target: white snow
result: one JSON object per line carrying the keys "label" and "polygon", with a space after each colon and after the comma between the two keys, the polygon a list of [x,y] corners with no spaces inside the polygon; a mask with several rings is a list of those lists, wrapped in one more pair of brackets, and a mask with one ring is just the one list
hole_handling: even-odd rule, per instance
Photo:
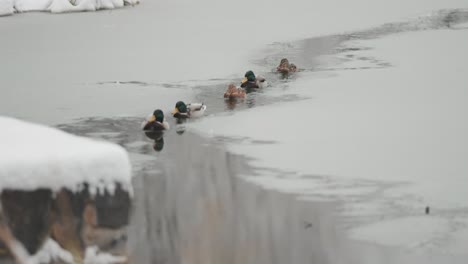
{"label": "white snow", "polygon": [[125,4],[132,5],[138,4],[140,0],[0,0],[0,16],[3,15],[13,14],[14,10],[18,12],[39,11],[49,11],[53,13],[93,11],[103,9],[111,9],[123,7]]}
{"label": "white snow", "polygon": [[65,263],[73,263],[73,257],[71,253],[61,247],[54,239],[48,238],[40,250],[33,256],[29,257],[25,263],[29,264],[50,263],[54,263],[59,261],[63,261]]}
{"label": "white snow", "polygon": [[14,7],[13,0],[4,0],[0,1],[0,16],[9,15],[13,14],[14,10]]}
{"label": "white snow", "polygon": [[455,234],[451,237],[452,238],[444,243],[446,249],[447,247],[447,252],[453,254],[465,254],[466,256],[466,248],[468,244],[468,220],[467,222],[465,218],[459,222],[463,227],[457,230]]}
{"label": "white snow", "polygon": [[47,9],[55,0],[13,0],[15,8],[18,12],[37,11],[46,11]]}
{"label": "white snow", "polygon": [[12,241],[6,241],[8,248],[10,251],[20,263],[27,263],[29,256],[29,254],[26,249],[21,242],[20,242],[15,239],[10,240]]}
{"label": "white snow", "polygon": [[131,188],[131,170],[128,155],[123,148],[114,144],[78,137],[53,128],[5,117],[0,117],[0,143],[1,147],[0,152],[0,189],[8,188],[26,190],[33,190],[39,188],[48,188],[55,190],[65,187],[75,191],[85,182],[90,185],[91,190],[98,191],[106,189],[113,191],[116,182],[122,183],[125,188]]}
{"label": "white snow", "polygon": [[[103,7],[102,6],[97,4],[99,3],[94,0],[88,0],[76,1],[80,3],[79,4],[73,5],[68,1],[70,0],[53,0],[52,4],[49,6],[47,10],[53,13],[75,12],[90,11],[94,11],[99,9]],[[110,9],[114,8],[110,5]]]}
{"label": "white snow", "polygon": [[124,263],[128,260],[127,259],[126,257],[119,256],[115,256],[111,254],[103,252],[99,252],[99,248],[97,246],[93,246],[91,247],[87,247],[85,251],[85,253],[84,264],[109,264],[120,263]]}
{"label": "white snow", "polygon": [[419,250],[430,250],[435,247],[439,247],[438,243],[444,242],[447,235],[450,234],[450,223],[445,219],[440,217],[422,216],[415,216],[411,217],[404,217],[394,220],[384,221],[358,228],[350,232],[350,236],[357,239],[393,246],[397,246],[404,245],[408,248]]}

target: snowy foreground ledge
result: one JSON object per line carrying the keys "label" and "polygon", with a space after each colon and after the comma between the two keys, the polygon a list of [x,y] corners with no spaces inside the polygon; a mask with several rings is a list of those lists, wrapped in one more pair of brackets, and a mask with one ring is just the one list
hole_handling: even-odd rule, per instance
{"label": "snowy foreground ledge", "polygon": [[[0,117],[0,201],[1,205],[0,220],[0,248],[10,253],[6,257],[23,264],[54,263],[58,260],[62,263],[125,263],[127,253],[125,248],[116,249],[113,241],[126,242],[126,228],[128,224],[131,199],[131,168],[127,152],[121,146],[71,135],[57,129],[30,123],[7,117]],[[112,250],[112,254],[99,249]]]}
{"label": "snowy foreground ledge", "polygon": [[74,191],[78,191],[86,181],[92,193],[98,190],[107,190],[111,192],[115,189],[115,183],[120,183],[125,190],[131,186],[131,168],[127,152],[121,147],[112,143],[101,142],[68,134],[62,131],[41,125],[33,124],[7,117],[0,117],[0,168],[0,189],[33,190],[40,188],[50,189],[56,191],[65,188]]}
{"label": "snowy foreground ledge", "polygon": [[140,2],[139,0],[0,0],[0,16],[5,15],[10,15],[16,12],[41,11],[46,11],[54,13],[74,12],[93,11],[104,9],[109,9],[120,8],[126,5],[134,5]]}

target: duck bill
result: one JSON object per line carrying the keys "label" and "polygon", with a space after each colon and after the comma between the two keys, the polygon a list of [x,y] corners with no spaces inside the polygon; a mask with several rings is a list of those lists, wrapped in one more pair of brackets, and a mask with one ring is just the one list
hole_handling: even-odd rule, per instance
{"label": "duck bill", "polygon": [[243,84],[247,82],[249,80],[245,77],[244,77],[241,82]]}

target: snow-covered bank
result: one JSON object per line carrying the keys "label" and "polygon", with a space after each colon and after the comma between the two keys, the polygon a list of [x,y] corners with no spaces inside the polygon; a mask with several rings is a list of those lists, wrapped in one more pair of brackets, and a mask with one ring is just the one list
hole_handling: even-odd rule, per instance
{"label": "snow-covered bank", "polygon": [[55,191],[65,188],[72,190],[80,190],[84,183],[88,183],[91,191],[101,191],[106,190],[113,192],[116,183],[122,184],[125,189],[131,190],[131,169],[129,159],[125,150],[119,146],[113,144],[82,138],[68,134],[59,130],[6,117],[0,117],[0,147],[0,189],[33,190],[40,188],[51,189]]}
{"label": "snow-covered bank", "polygon": [[[349,208],[356,215],[370,214],[386,218],[396,218],[423,214],[423,208],[428,205],[433,209],[432,213],[445,219],[450,227],[443,235],[422,243],[422,247],[435,244],[439,250],[448,251],[459,243],[438,243],[443,239],[451,242],[464,240],[453,235],[467,227],[451,218],[468,206],[467,187],[468,127],[465,121],[468,102],[468,93],[466,89],[468,66],[466,61],[468,40],[466,30],[440,30],[411,33],[402,33],[375,40],[359,41],[347,43],[352,48],[340,58],[348,61],[336,68],[349,69],[324,72],[303,72],[295,81],[290,83],[288,92],[294,92],[312,99],[252,109],[230,116],[208,118],[194,125],[198,129],[210,134],[273,141],[277,144],[254,145],[250,142],[231,144],[230,148],[235,152],[255,157],[253,164],[263,167],[270,167],[296,172],[298,177],[271,179],[275,188],[287,187],[287,191],[329,195],[327,184],[334,188],[329,181],[312,180],[309,191],[304,177],[308,175],[332,176],[338,183],[341,179],[351,182],[350,186],[359,185],[360,178],[385,183],[408,183],[399,188],[391,188],[375,196],[375,189],[361,189],[361,195],[374,195]],[[385,244],[388,237],[380,236],[383,232],[398,237],[402,221],[391,221],[383,226],[366,229],[366,239],[371,229],[375,231],[373,240]],[[429,217],[417,219],[437,231],[438,222]],[[408,236],[396,241],[403,246],[414,246],[413,236]],[[383,208],[382,195],[391,203],[391,210],[397,209],[396,215]],[[268,176],[256,181],[270,187]],[[356,201],[355,195],[346,194],[344,200]],[[375,208],[362,213],[363,207]],[[331,195],[337,197],[341,195],[339,191]]]}
{"label": "snow-covered bank", "polygon": [[0,0],[0,16],[5,15],[10,15],[16,12],[43,11],[48,11],[54,13],[74,12],[93,11],[104,9],[111,9],[123,7],[125,5],[134,5],[139,3],[139,0]]}

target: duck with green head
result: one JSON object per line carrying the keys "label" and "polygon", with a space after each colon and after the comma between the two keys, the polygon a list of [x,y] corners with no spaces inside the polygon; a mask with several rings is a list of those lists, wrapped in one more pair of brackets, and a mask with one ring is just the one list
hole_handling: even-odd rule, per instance
{"label": "duck with green head", "polygon": [[259,88],[256,77],[253,71],[250,70],[245,73],[244,78],[241,83],[241,87],[246,89],[253,88]]}
{"label": "duck with green head", "polygon": [[182,101],[178,101],[175,106],[174,110],[172,112],[173,117],[178,118],[186,118],[190,117],[190,113],[189,112],[186,104]]}
{"label": "duck with green head", "polygon": [[262,88],[266,86],[266,81],[264,77],[259,76],[255,76],[254,72],[250,70],[245,73],[244,78],[241,83],[241,87],[245,89],[258,88]]}
{"label": "duck with green head", "polygon": [[203,115],[205,110],[206,110],[206,105],[202,103],[192,103],[186,104],[182,101],[178,101],[175,106],[175,108],[172,113],[175,118],[179,120],[188,118],[199,117]]}
{"label": "duck with green head", "polygon": [[169,125],[168,123],[164,121],[164,114],[162,110],[158,109],[153,112],[153,113],[146,121],[145,125],[143,126],[143,130],[148,131],[160,131],[169,129]]}

